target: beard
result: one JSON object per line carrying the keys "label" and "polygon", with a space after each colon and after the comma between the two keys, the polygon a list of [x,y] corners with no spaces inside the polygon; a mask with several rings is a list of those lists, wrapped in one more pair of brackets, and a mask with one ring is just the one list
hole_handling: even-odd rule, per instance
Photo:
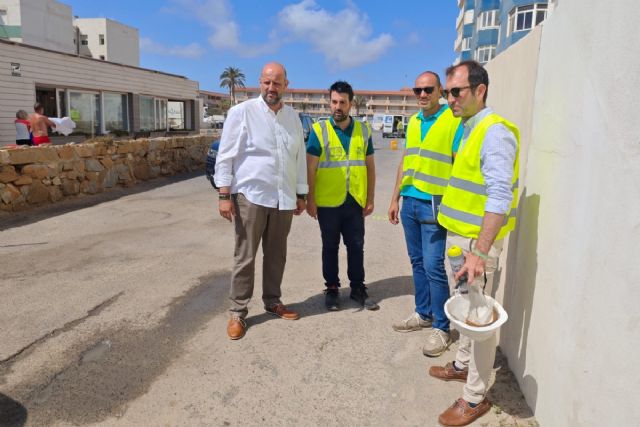
{"label": "beard", "polygon": [[348,119],[349,116],[341,111],[338,110],[332,113],[332,115],[335,123],[336,122],[337,123],[342,122]]}
{"label": "beard", "polygon": [[265,92],[262,96],[265,102],[269,105],[273,106],[279,104],[282,98],[277,92]]}

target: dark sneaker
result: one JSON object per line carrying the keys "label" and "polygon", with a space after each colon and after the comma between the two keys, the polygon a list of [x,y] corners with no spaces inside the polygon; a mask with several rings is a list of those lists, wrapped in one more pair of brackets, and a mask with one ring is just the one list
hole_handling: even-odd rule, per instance
{"label": "dark sneaker", "polygon": [[369,297],[366,291],[366,287],[363,287],[356,288],[351,288],[350,298],[357,302],[363,307],[368,310],[375,310],[379,309],[378,304]]}
{"label": "dark sneaker", "polygon": [[337,288],[333,289],[334,288],[329,288],[324,291],[325,295],[325,305],[328,311],[339,311],[339,291]]}

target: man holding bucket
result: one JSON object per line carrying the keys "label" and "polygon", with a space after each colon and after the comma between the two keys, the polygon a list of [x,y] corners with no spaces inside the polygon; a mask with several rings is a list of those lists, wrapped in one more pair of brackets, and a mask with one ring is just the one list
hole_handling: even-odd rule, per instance
{"label": "man holding bucket", "polygon": [[[488,92],[489,81],[487,71],[476,61],[464,61],[446,69],[446,97],[454,116],[462,118],[464,133],[441,204],[438,219],[439,223],[447,229],[447,246],[457,245],[462,248],[465,256],[465,263],[455,276],[456,281],[467,274],[469,286],[491,286],[505,236],[515,227],[518,192],[519,158],[519,130],[514,124],[496,114],[485,105]],[[487,412],[492,407],[486,396],[495,356],[495,332],[484,340],[474,340],[461,334],[459,348],[454,362],[430,368],[429,375],[442,380],[465,382],[462,397],[440,415],[439,422],[446,426],[460,426],[469,424]]]}

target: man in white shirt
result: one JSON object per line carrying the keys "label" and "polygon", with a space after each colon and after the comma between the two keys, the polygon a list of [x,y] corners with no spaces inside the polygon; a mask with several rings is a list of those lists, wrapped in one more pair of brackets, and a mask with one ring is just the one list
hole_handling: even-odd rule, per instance
{"label": "man in white shirt", "polygon": [[225,122],[216,163],[215,182],[219,189],[219,212],[227,221],[235,220],[235,247],[230,296],[231,306],[227,332],[231,339],[240,339],[245,335],[246,327],[247,306],[253,293],[255,258],[261,240],[263,249],[263,300],[266,311],[287,320],[297,320],[299,315],[285,307],[281,301],[281,284],[286,260],[287,238],[291,225],[293,215],[300,215],[306,208],[306,195],[308,191],[306,169],[306,158],[301,121],[294,109],[283,104],[282,97],[288,85],[285,68],[279,63],[268,63],[263,67],[260,79],[261,96],[244,102],[231,108]]}

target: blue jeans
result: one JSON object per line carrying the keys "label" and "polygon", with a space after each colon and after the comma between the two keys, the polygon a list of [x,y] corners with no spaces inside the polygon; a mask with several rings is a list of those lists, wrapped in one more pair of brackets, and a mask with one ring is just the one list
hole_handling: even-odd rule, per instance
{"label": "blue jeans", "polygon": [[346,203],[338,207],[333,208],[323,207],[318,207],[317,215],[322,237],[322,270],[326,286],[340,286],[338,259],[338,254],[341,234],[347,250],[347,273],[352,289],[364,286],[365,275],[363,261],[364,235],[365,231],[362,207],[355,203]]}
{"label": "blue jeans", "polygon": [[412,265],[415,290],[415,298],[416,312],[424,318],[431,318],[433,322],[433,327],[449,333],[449,321],[444,312],[444,304],[450,295],[448,281],[444,266],[444,260],[446,237],[446,230],[434,221],[431,201],[426,201],[410,197],[404,197],[400,216],[404,230],[408,253]]}

